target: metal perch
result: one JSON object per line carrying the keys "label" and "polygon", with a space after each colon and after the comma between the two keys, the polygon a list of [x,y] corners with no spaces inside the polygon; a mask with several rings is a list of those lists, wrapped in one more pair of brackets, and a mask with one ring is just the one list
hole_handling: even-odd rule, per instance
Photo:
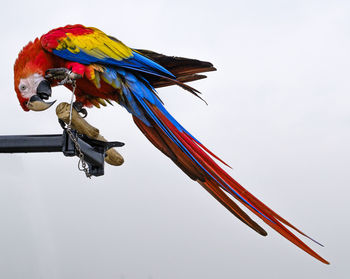
{"label": "metal perch", "polygon": [[[98,129],[90,124],[83,118],[79,114],[73,107],[71,124],[72,128],[79,132],[78,133],[86,135],[91,138],[101,141],[108,141],[100,134]],[[119,152],[114,149],[110,149],[106,151],[105,162],[111,165],[118,166],[122,165],[124,163],[124,159]],[[63,121],[67,124],[69,123],[70,108],[70,104],[65,102],[61,102],[56,108],[56,113],[58,118]]]}
{"label": "metal perch", "polygon": [[[84,119],[73,108],[72,113],[71,126],[72,130],[64,129],[63,134],[39,135],[12,135],[0,136],[0,153],[24,153],[61,152],[66,156],[78,156],[87,165],[86,170],[87,177],[94,176],[100,176],[104,174],[104,162],[117,166],[122,165],[125,159],[112,147],[119,147],[124,145],[124,143],[118,142],[108,142],[104,137],[99,134],[99,130],[91,125]],[[67,103],[62,103],[57,106],[56,111],[58,118],[68,124],[70,111],[70,105]]]}

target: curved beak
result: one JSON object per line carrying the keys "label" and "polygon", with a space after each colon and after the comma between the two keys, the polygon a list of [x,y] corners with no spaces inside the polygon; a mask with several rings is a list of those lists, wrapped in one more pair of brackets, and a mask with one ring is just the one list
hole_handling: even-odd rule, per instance
{"label": "curved beak", "polygon": [[50,82],[48,80],[44,79],[39,84],[36,91],[37,95],[42,99],[46,100],[50,97],[52,92]]}
{"label": "curved beak", "polygon": [[28,109],[35,111],[42,111],[47,109],[53,105],[56,101],[51,102],[47,102],[43,101],[46,100],[50,97],[52,92],[50,82],[46,80],[42,80],[39,84],[37,88],[37,95],[33,95],[29,100],[27,104]]}
{"label": "curved beak", "polygon": [[33,95],[29,100],[27,104],[28,109],[32,110],[33,111],[43,111],[47,109],[53,105],[56,101],[56,100],[52,102],[46,102],[41,99],[38,95]]}

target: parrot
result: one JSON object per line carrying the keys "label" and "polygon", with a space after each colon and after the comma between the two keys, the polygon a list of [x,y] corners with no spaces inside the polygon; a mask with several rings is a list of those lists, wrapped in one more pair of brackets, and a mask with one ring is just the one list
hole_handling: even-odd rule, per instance
{"label": "parrot", "polygon": [[21,108],[25,111],[44,111],[55,103],[48,101],[52,94],[52,86],[63,85],[75,94],[74,108],[86,117],[86,108],[105,106],[114,102],[125,108],[131,115],[135,124],[151,143],[178,166],[189,178],[197,182],[238,219],[262,236],[266,236],[267,232],[237,205],[237,201],[285,238],[324,264],[330,264],[301,240],[297,233],[323,246],[290,223],[270,208],[248,191],[225,171],[220,165],[229,166],[205,146],[180,124],[166,109],[156,90],[161,87],[176,85],[201,99],[200,92],[185,83],[206,78],[202,73],[217,70],[210,62],[174,56],[169,56],[148,50],[131,48],[116,38],[108,35],[94,27],[86,27],[80,24],[74,24],[54,29],[30,42],[20,51],[14,65],[14,86]]}

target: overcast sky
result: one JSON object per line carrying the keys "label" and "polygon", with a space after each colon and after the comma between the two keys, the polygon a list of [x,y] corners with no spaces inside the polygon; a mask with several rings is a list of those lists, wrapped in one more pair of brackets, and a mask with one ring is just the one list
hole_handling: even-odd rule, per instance
{"label": "overcast sky", "polygon": [[[327,247],[323,248],[304,240],[331,263],[330,267],[320,263],[290,243],[258,220],[269,233],[269,237],[263,238],[236,219],[196,183],[192,181],[149,143],[134,125],[129,114],[119,106],[89,110],[88,120],[99,128],[106,138],[127,143],[120,150],[126,160],[122,167],[106,166],[105,176],[88,180],[78,171],[76,158],[66,158],[61,154],[32,154],[0,155],[0,277],[9,279],[26,278],[75,279],[79,278],[168,279],[295,278],[346,278],[349,273],[349,246],[350,118],[349,52],[350,48],[350,1],[231,1],[118,1],[6,1],[0,11],[1,34],[0,69],[1,89],[0,134],[40,134],[61,132],[53,109],[39,113],[21,111],[13,87],[13,64],[20,49],[30,41],[54,28],[72,23],[94,26],[118,38],[131,47],[151,49],[162,53],[211,61],[219,71],[208,74],[208,79],[190,84],[202,91],[209,106],[177,87],[158,90],[168,110],[195,136],[234,168],[228,172],[254,194],[288,220]],[[68,101],[71,95],[64,88],[55,88],[52,95],[60,101]]]}

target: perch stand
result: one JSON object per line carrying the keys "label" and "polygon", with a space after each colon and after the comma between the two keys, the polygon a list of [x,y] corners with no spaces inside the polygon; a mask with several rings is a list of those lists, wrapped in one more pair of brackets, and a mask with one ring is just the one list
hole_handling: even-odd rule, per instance
{"label": "perch stand", "polygon": [[[77,111],[73,107],[72,114],[71,127],[76,130],[81,134],[84,134],[94,139],[102,141],[107,141],[101,134],[100,136],[99,130],[88,123],[85,119],[81,117]],[[122,165],[124,161],[123,157],[114,149],[112,148],[106,151],[105,162],[111,165],[118,166]],[[56,107],[56,111],[57,117],[63,121],[67,124],[69,123],[70,108],[70,104],[63,102]]]}

